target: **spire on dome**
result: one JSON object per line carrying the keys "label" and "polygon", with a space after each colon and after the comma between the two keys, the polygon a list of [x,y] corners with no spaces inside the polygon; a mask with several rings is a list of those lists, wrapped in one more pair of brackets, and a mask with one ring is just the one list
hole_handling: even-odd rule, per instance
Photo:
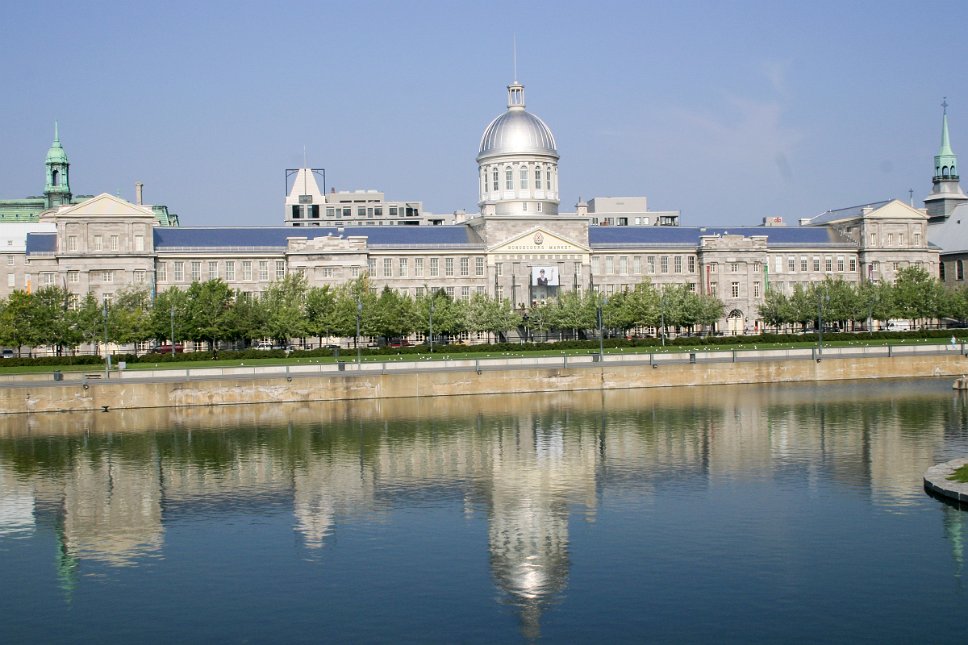
{"label": "spire on dome", "polygon": [[950,143],[947,114],[947,110],[948,104],[945,97],[942,103],[943,111],[942,136],[941,144],[938,155],[935,156],[935,180],[953,180],[957,181],[958,177],[957,166],[957,158],[952,149]]}

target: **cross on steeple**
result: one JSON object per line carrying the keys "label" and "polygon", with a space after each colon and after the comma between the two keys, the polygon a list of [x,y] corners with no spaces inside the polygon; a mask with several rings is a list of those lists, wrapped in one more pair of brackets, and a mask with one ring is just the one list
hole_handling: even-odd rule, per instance
{"label": "cross on steeple", "polygon": [[947,99],[946,101],[946,97],[947,96],[943,97],[942,107],[943,107],[944,114],[946,114],[946,110],[948,106]]}

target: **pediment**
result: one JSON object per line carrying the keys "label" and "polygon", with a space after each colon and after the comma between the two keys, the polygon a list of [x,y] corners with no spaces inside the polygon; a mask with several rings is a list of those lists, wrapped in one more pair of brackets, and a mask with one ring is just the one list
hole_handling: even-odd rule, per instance
{"label": "pediment", "polygon": [[550,231],[542,226],[537,226],[487,248],[489,253],[507,253],[511,254],[530,253],[590,253],[590,248],[566,237]]}
{"label": "pediment", "polygon": [[65,217],[78,218],[115,217],[148,217],[154,220],[154,215],[150,207],[136,205],[118,197],[105,193],[103,193],[71,207],[55,211],[54,215],[59,218]]}
{"label": "pediment", "polygon": [[927,219],[927,215],[922,211],[912,207],[900,200],[894,199],[883,206],[872,211],[866,215],[866,219]]}

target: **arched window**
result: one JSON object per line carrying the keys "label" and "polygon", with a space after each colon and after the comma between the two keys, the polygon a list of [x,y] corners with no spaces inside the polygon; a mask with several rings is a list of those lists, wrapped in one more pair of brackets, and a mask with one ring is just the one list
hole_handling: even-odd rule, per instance
{"label": "arched window", "polygon": [[535,190],[542,190],[542,172],[540,166],[536,166],[535,171]]}
{"label": "arched window", "polygon": [[942,177],[948,177],[949,171],[949,170],[947,166],[943,166],[945,167],[942,167]]}
{"label": "arched window", "polygon": [[59,171],[57,170],[53,170],[52,173],[52,186],[56,186],[55,187],[59,185]]}
{"label": "arched window", "polygon": [[496,167],[492,171],[492,190],[495,191],[499,190],[499,173]]}
{"label": "arched window", "polygon": [[513,170],[511,166],[507,166],[505,170],[505,190],[513,190]]}
{"label": "arched window", "polygon": [[520,187],[523,191],[528,189],[528,168],[525,164],[520,167]]}

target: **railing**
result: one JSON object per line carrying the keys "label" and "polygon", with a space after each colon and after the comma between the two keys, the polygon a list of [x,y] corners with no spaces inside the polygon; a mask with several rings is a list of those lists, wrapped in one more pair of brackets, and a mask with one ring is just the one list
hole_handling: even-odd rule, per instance
{"label": "railing", "polygon": [[[591,368],[650,365],[655,368],[678,365],[776,361],[781,360],[807,360],[816,361],[857,358],[886,358],[915,355],[947,355],[966,356],[966,343],[955,345],[946,344],[825,347],[819,353],[817,347],[781,349],[727,349],[645,353],[616,351],[601,356],[596,352],[555,356],[501,356],[485,358],[416,358],[409,356],[377,361],[345,361],[310,364],[267,366],[205,367],[178,369],[111,371],[109,379],[158,381],[236,378],[285,377],[289,379],[317,375],[350,376],[364,374],[401,374],[432,371],[480,372],[498,370],[544,368],[552,369]],[[62,375],[64,381],[81,381],[86,385],[89,377],[80,372],[67,372]],[[17,376],[17,381],[49,381],[50,374]]]}

